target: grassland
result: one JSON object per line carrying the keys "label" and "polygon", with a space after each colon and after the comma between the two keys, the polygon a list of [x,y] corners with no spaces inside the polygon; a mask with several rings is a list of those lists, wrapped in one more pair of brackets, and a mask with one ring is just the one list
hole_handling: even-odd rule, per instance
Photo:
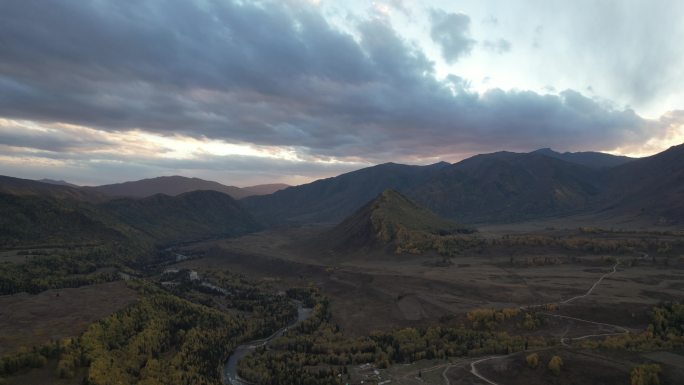
{"label": "grassland", "polygon": [[2,333],[0,337],[0,355],[17,350],[21,347],[29,348],[35,345],[41,345],[52,340],[77,336],[85,330],[89,324],[106,316],[130,304],[137,298],[137,294],[126,286],[124,282],[120,281],[76,288],[72,288],[48,290],[35,295],[24,293],[12,295],[0,296],[0,329]]}

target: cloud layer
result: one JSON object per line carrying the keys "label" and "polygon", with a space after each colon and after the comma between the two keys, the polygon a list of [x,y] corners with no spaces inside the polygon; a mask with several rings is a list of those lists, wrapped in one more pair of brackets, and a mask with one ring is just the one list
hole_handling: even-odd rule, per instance
{"label": "cloud layer", "polygon": [[475,44],[475,40],[471,39],[469,35],[470,23],[470,18],[466,15],[459,13],[450,13],[440,10],[431,10],[430,17],[432,24],[430,32],[431,37],[440,47],[444,58],[448,63],[452,63],[456,61],[462,56],[467,55],[472,49]]}
{"label": "cloud layer", "polygon": [[[143,131],[160,136],[176,136],[247,146],[279,147],[294,151],[306,162],[293,164],[290,173],[308,162],[341,161],[351,165],[388,161],[423,162],[439,159],[455,160],[469,154],[502,149],[521,150],[550,146],[562,150],[585,149],[610,149],[638,144],[666,134],[672,122],[644,119],[629,109],[621,109],[569,89],[555,95],[494,89],[480,94],[469,89],[467,80],[454,75],[436,78],[434,64],[421,48],[403,38],[386,18],[359,18],[351,32],[334,26],[315,5],[305,2],[160,1],[110,2],[8,0],[0,3],[0,118],[53,126],[50,134],[21,126],[0,130],[0,144],[10,148],[62,154],[75,159],[108,140],[107,136]],[[448,62],[465,58],[476,42],[469,35],[470,20],[467,15],[431,10],[431,36]],[[89,127],[93,136],[74,137],[60,132],[56,123]],[[244,165],[235,156],[219,158],[212,155],[200,161],[228,168],[227,164]],[[511,49],[505,39],[483,43],[484,47],[501,53]],[[263,167],[276,170],[275,161],[271,158]]]}

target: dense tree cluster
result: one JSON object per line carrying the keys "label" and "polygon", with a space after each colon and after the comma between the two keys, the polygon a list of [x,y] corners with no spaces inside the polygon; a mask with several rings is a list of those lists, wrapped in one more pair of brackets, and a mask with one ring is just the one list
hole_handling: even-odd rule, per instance
{"label": "dense tree cluster", "polygon": [[[507,252],[520,248],[527,250],[534,248],[542,249],[546,251],[555,250],[561,253],[586,253],[600,255],[627,255],[644,252],[665,257],[675,257],[684,253],[684,238],[677,234],[649,234],[638,236],[632,234],[628,237],[603,231],[580,231],[576,234],[556,235],[533,234],[511,235],[505,235],[499,238],[486,239],[475,233],[439,234],[406,229],[399,226],[395,236],[396,252],[419,254],[433,251],[444,257],[455,257],[468,253],[482,253],[491,248],[495,250],[501,249]],[[527,265],[549,265],[562,263],[563,259],[547,256],[540,258],[531,256],[521,262]]]}
{"label": "dense tree cluster", "polygon": [[[541,337],[511,336],[504,332],[475,329],[461,325],[450,327],[434,326],[423,328],[408,328],[385,332],[377,332],[362,338],[349,338],[342,334],[337,326],[330,322],[327,300],[319,296],[312,315],[309,319],[268,345],[243,358],[239,364],[239,374],[248,381],[258,384],[334,384],[343,383],[347,375],[347,366],[373,362],[379,367],[387,367],[394,363],[406,363],[424,359],[442,359],[459,356],[475,356],[489,354],[503,354],[547,346],[549,342]],[[509,318],[519,317],[519,313],[509,309],[504,312],[492,312],[486,311],[473,313],[471,323],[479,322],[484,318],[497,318],[500,313]]]}
{"label": "dense tree cluster", "polygon": [[10,375],[28,368],[37,368],[42,367],[46,364],[48,359],[57,357],[63,349],[63,345],[60,342],[54,341],[39,347],[34,347],[31,349],[21,348],[19,351],[0,357],[0,376]]}
{"label": "dense tree cluster", "polygon": [[[476,308],[466,313],[466,318],[468,322],[468,327],[477,330],[501,330],[505,323],[509,326],[525,331],[529,331],[536,330],[545,324],[546,319],[543,314],[532,309],[521,310],[520,308],[503,308],[499,309],[489,308]],[[557,309],[557,304],[548,304],[537,308],[542,310],[552,311]]]}
{"label": "dense tree cluster", "polygon": [[290,320],[296,308],[282,296],[264,294],[257,289],[231,294],[240,300],[255,302],[250,308],[255,312],[249,316],[230,314],[214,308],[191,302],[146,283],[138,282],[133,284],[145,296],[135,304],[91,325],[81,337],[72,340],[61,355],[58,365],[58,376],[71,378],[79,367],[87,367],[86,383],[93,385],[107,385],[136,383],[149,385],[156,384],[219,384],[221,379],[221,367],[233,349],[243,341],[268,335]]}
{"label": "dense tree cluster", "polygon": [[397,242],[396,253],[408,253],[419,254],[431,251],[435,251],[439,254],[446,257],[453,257],[461,255],[466,251],[475,252],[480,252],[486,244],[486,240],[474,233],[466,234],[438,234],[400,229],[397,233]]}
{"label": "dense tree cluster", "polygon": [[268,336],[273,332],[297,317],[297,308],[291,299],[298,299],[292,295],[274,294],[273,289],[254,282],[241,275],[219,270],[206,273],[202,280],[196,279],[190,279],[187,270],[177,272],[176,285],[169,287],[172,293],[189,301],[211,307],[236,310],[249,315],[252,321],[259,319],[262,323],[260,327],[263,331],[263,337]]}
{"label": "dense tree cluster", "polygon": [[146,384],[211,384],[220,382],[219,365],[243,336],[255,333],[244,320],[200,305],[193,304],[172,295],[156,294],[142,299],[134,305],[90,326],[82,336],[74,341],[60,359],[58,366],[59,375],[63,377],[73,376],[75,369],[80,366],[88,366],[87,382],[92,385],[141,383]]}
{"label": "dense tree cluster", "polygon": [[[296,317],[297,309],[293,302],[285,296],[267,290],[239,276],[221,272],[216,274],[216,286],[203,280],[180,280],[170,291],[144,280],[129,281],[129,285],[141,294],[141,300],[93,324],[79,338],[69,338],[30,350],[22,350],[0,359],[0,376],[10,375],[26,369],[43,366],[49,358],[58,360],[56,377],[71,378],[85,371],[84,383],[91,385],[140,384],[149,385],[172,384],[221,384],[221,367],[235,347],[245,341],[270,335]],[[225,299],[227,303],[240,306],[243,311],[222,311],[214,302],[209,306],[182,299],[194,292],[202,298],[213,297]]]}
{"label": "dense tree cluster", "polygon": [[81,247],[69,249],[59,249],[50,253],[44,252],[25,256],[25,261],[20,263],[6,262],[0,263],[0,294],[12,294],[20,292],[26,292],[34,294],[50,289],[73,287],[77,287],[99,283],[107,282],[119,279],[119,275],[115,271],[97,272],[101,268],[118,266],[117,256],[119,252],[109,247]]}
{"label": "dense tree cluster", "polygon": [[13,195],[0,192],[0,244],[4,246],[19,246],[29,244],[77,244],[121,240],[121,234],[106,225],[106,218],[102,217],[92,205],[81,201],[69,199],[57,199],[52,197],[28,195]]}

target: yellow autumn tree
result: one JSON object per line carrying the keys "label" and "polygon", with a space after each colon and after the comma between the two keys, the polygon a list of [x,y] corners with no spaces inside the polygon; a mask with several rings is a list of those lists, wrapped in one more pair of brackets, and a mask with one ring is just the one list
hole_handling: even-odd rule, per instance
{"label": "yellow autumn tree", "polygon": [[563,364],[561,357],[554,355],[550,360],[547,367],[553,374],[558,375],[560,374],[561,368]]}

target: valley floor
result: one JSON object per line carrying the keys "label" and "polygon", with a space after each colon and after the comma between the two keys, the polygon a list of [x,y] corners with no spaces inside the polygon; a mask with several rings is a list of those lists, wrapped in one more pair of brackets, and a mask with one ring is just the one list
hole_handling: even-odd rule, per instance
{"label": "valley floor", "polygon": [[[283,359],[301,363],[305,358],[283,348],[311,343],[315,346],[351,346],[348,351],[327,354],[315,353],[316,364],[309,371],[340,370],[340,380],[351,383],[516,385],[521,384],[628,384],[634,368],[644,364],[659,364],[661,384],[676,384],[684,375],[684,351],[680,345],[637,345],[638,349],[610,347],[625,342],[619,338],[642,338],[644,330],[654,328],[653,307],[684,300],[684,265],[682,235],[676,231],[652,232],[547,227],[528,231],[503,226],[483,228],[479,236],[486,240],[481,247],[467,249],[449,259],[435,253],[399,254],[388,248],[360,250],[346,253],[332,252],[314,241],[329,228],[313,226],[266,231],[235,238],[189,244],[174,250],[171,259],[149,269],[147,276],[134,286],[121,280],[69,289],[49,289],[33,295],[24,293],[0,296],[0,355],[21,349],[100,330],[88,326],[112,314],[125,320],[133,310],[144,305],[158,312],[159,319],[144,325],[175,325],[173,309],[179,305],[203,323],[220,316],[232,323],[221,338],[231,335],[230,344],[208,353],[188,340],[176,347],[171,342],[185,337],[187,331],[169,333],[151,328],[130,339],[141,346],[119,347],[112,354],[150,349],[144,335],[159,335],[168,340],[158,360],[164,361],[189,348],[224,360],[233,347],[253,338],[260,338],[286,325],[293,310],[281,294],[298,299],[308,289],[321,293],[303,297],[317,307],[316,324],[310,322],[259,351],[251,358],[258,368],[246,374],[257,377]],[[387,357],[394,348],[386,340],[395,338],[399,347],[446,330],[455,330],[480,341],[480,346],[470,344],[465,354],[448,354],[438,359],[421,351],[389,363]],[[57,369],[57,359],[51,359],[39,369],[23,370],[7,378],[6,383],[44,383]],[[555,375],[546,367],[552,356],[562,357],[561,375]],[[364,364],[360,347],[376,344],[373,361]],[[136,372],[133,358],[127,370],[141,376],[151,373],[150,362],[142,356],[146,366]],[[496,342],[500,332],[510,339],[508,348],[485,345]],[[84,379],[86,369],[77,367],[71,376],[73,384]],[[536,352],[540,364],[531,368],[526,357]],[[173,305],[162,309],[152,298],[161,298]],[[334,360],[346,360],[354,364],[333,364]],[[401,343],[403,337],[426,332]],[[235,330],[249,330],[236,338]],[[127,333],[125,328],[110,333]],[[539,346],[527,348],[528,341]]]}
{"label": "valley floor", "polygon": [[[445,267],[430,263],[438,256],[393,255],[375,250],[339,257],[328,253],[307,249],[300,240],[312,237],[325,229],[310,227],[260,233],[236,239],[210,242],[192,246],[191,250],[206,250],[207,258],[183,262],[183,266],[195,269],[227,268],[287,286],[295,283],[312,282],[330,299],[332,319],[349,336],[363,336],[378,330],[390,330],[403,327],[418,327],[461,319],[470,310],[482,308],[513,308],[561,302],[560,308],[547,317],[543,327],[530,333],[563,340],[563,345],[539,351],[544,367],[533,370],[526,367],[524,352],[483,361],[479,359],[451,359],[447,361],[420,361],[410,365],[397,365],[373,373],[358,367],[352,378],[404,384],[433,383],[460,384],[628,384],[632,367],[644,362],[658,362],[664,369],[661,377],[669,384],[684,373],[681,367],[671,362],[684,359],[682,352],[667,353],[667,358],[658,359],[660,353],[627,353],[604,350],[588,350],[573,342],[626,332],[639,333],[649,325],[651,308],[665,301],[680,301],[684,296],[684,271],[681,258],[654,257],[645,252],[620,253],[568,252],[530,248],[529,253],[516,249],[514,255],[492,252],[475,252],[456,257]],[[544,368],[551,355],[562,355],[567,376],[554,376]],[[496,238],[506,227],[498,227],[485,235]],[[631,233],[617,238],[629,238],[635,235]],[[558,234],[556,228],[545,231]],[[615,233],[603,235],[615,239]]]}
{"label": "valley floor", "polygon": [[421,324],[445,317],[462,315],[473,308],[492,307],[501,308],[558,302],[584,293],[600,276],[609,271],[615,258],[640,260],[637,266],[618,265],[619,273],[603,279],[599,290],[563,309],[570,315],[592,314],[599,322],[621,321],[631,327],[637,328],[646,326],[648,309],[662,301],[675,301],[684,298],[684,269],[666,265],[637,253],[624,257],[589,253],[571,256],[565,256],[555,251],[529,253],[536,260],[554,259],[547,265],[520,265],[529,256],[519,251],[511,263],[511,255],[473,252],[453,259],[453,264],[438,268],[430,264],[437,256],[391,255],[376,251],[347,256],[342,260],[301,248],[297,241],[313,235],[321,229],[305,228],[254,234],[235,239],[204,243],[192,246],[192,251],[203,250],[208,254],[205,258],[183,262],[180,266],[203,270],[226,268],[286,284],[312,281],[332,299],[333,316],[343,329],[353,335],[366,334],[373,330]]}

